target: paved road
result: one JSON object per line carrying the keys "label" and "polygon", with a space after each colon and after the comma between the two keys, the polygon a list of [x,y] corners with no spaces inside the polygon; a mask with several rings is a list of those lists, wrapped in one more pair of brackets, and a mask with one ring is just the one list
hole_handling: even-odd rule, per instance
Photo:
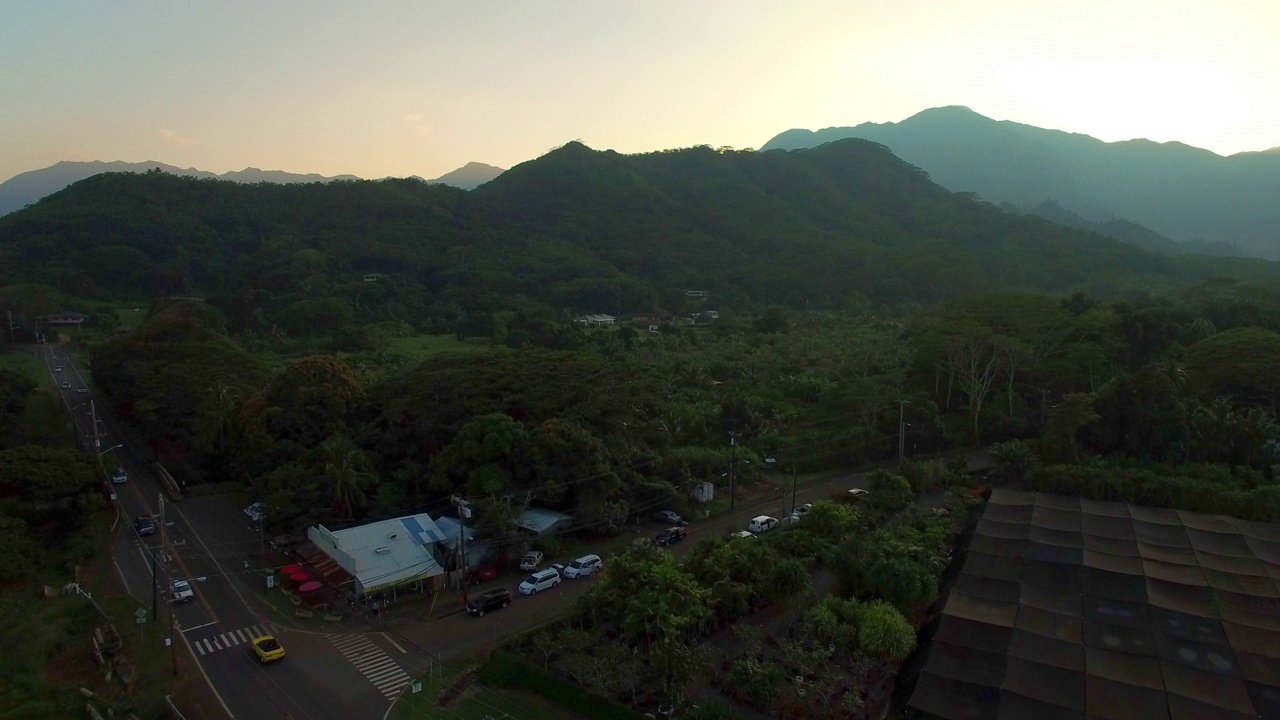
{"label": "paved road", "polygon": [[[164,529],[172,552],[163,552],[160,533],[140,537],[135,531],[135,517],[148,514],[160,523],[162,488],[151,461],[151,451],[138,445],[105,408],[98,406],[87,373],[59,346],[40,346],[39,349],[83,447],[100,455],[106,485],[114,495],[121,517],[116,527],[114,557],[127,592],[149,611],[156,595],[155,618],[148,627],[167,627],[170,612],[178,633],[175,646],[180,671],[206,679],[216,699],[200,707],[200,717],[257,719],[263,716],[314,720],[381,717],[412,676],[423,674],[429,663],[402,643],[377,632],[353,635],[339,624],[323,631],[317,624],[306,630],[291,618],[280,617],[263,599],[262,544],[257,525],[225,497],[197,498],[164,503]],[[284,661],[264,666],[252,654],[249,642],[255,634],[275,634],[289,655]],[[170,605],[164,588],[166,576],[189,579],[195,591],[194,600]],[[115,468],[124,468],[130,480],[123,484],[109,484],[105,478]],[[155,652],[165,652],[160,633],[148,630],[156,638]]]}

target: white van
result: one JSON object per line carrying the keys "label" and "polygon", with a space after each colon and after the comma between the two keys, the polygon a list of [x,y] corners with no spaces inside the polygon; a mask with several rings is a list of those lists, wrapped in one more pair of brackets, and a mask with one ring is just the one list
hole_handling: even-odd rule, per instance
{"label": "white van", "polygon": [[779,519],[770,516],[762,515],[754,518],[748,523],[748,531],[755,534],[759,534],[773,529],[779,525]]}
{"label": "white van", "polygon": [[559,584],[560,580],[560,574],[553,568],[547,568],[536,572],[527,577],[518,587],[518,591],[524,595],[531,595],[536,593],[541,590],[553,588]]}
{"label": "white van", "polygon": [[568,565],[564,572],[564,577],[570,579],[590,576],[599,571],[602,566],[602,560],[599,555],[589,554],[576,559]]}

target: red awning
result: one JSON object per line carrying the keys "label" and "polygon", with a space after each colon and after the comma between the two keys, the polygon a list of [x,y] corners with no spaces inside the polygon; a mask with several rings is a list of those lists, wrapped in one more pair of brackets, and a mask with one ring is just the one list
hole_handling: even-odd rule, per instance
{"label": "red awning", "polygon": [[323,585],[317,581],[310,581],[301,585],[298,589],[299,592],[304,594],[313,592],[319,590]]}

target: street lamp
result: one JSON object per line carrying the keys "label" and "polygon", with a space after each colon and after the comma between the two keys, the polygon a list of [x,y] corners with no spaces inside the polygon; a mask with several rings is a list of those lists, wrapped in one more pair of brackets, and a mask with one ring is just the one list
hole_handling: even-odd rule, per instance
{"label": "street lamp", "polygon": [[123,444],[117,444],[117,445],[102,451],[99,454],[100,457],[113,450],[123,447]]}

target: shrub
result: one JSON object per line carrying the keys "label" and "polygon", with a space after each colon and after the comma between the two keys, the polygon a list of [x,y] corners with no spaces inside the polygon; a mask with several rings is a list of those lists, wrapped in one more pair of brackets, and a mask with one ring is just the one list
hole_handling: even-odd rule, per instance
{"label": "shrub", "polygon": [[905,617],[894,607],[882,601],[873,601],[860,606],[859,630],[858,637],[860,648],[869,654],[894,662],[902,661],[911,653],[916,643],[915,633]]}
{"label": "shrub", "polygon": [[643,720],[644,716],[611,700],[586,692],[579,686],[546,670],[508,650],[500,649],[494,651],[479,675],[479,680],[486,685],[505,688],[518,687],[538,694],[583,716],[603,720]]}

